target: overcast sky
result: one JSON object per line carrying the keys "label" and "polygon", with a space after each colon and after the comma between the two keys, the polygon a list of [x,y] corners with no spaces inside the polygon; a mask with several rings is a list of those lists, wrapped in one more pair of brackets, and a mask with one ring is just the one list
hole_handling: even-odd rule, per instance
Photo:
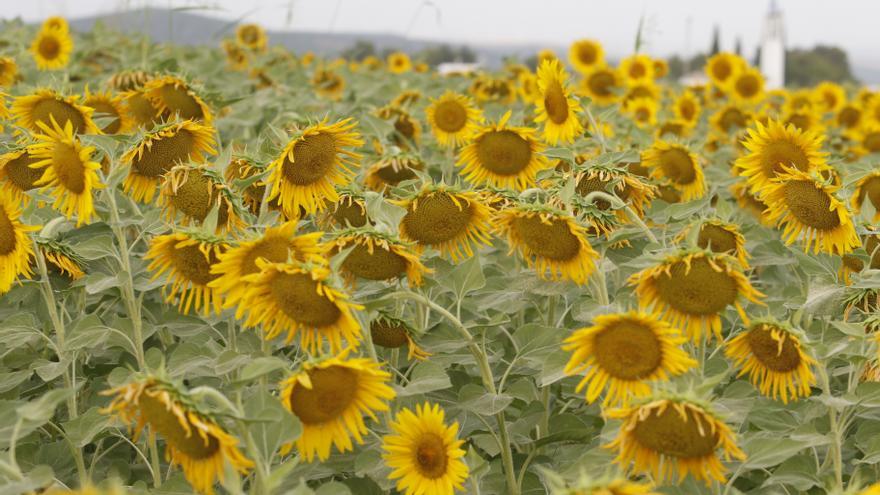
{"label": "overcast sky", "polygon": [[[742,37],[745,55],[752,56],[770,0],[384,0],[24,0],[2,0],[1,16],[38,20],[54,13],[70,17],[139,8],[148,5],[159,7],[206,7],[211,14],[232,19],[242,18],[275,29],[287,28],[326,31],[358,31],[385,32],[453,42],[509,43],[540,42],[550,45],[564,45],[580,37],[596,38],[605,44],[609,53],[619,56],[632,50],[639,17],[645,15],[647,52],[659,55],[704,50],[709,44],[713,24],[721,25],[723,47],[732,50],[736,37]],[[880,0],[777,0],[785,16],[789,46],[810,47],[820,43],[837,45],[848,51],[853,65],[880,70]]]}

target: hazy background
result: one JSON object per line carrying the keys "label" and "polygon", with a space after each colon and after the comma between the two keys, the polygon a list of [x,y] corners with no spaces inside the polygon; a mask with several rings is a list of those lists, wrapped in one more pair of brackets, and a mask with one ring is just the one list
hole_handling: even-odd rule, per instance
{"label": "hazy background", "polygon": [[[182,43],[211,43],[228,34],[236,21],[257,22],[273,32],[275,42],[303,50],[308,49],[334,54],[360,39],[372,42],[378,50],[399,46],[414,52],[438,42],[471,47],[479,58],[491,65],[507,52],[524,58],[537,48],[548,47],[562,50],[574,39],[588,37],[602,41],[612,61],[632,52],[640,16],[645,19],[644,50],[655,56],[678,56],[685,60],[709,50],[716,26],[721,50],[733,50],[737,45],[748,60],[753,58],[770,0],[711,1],[707,0],[559,0],[240,0],[32,0],[26,1],[2,0],[0,16],[34,22],[55,14],[85,19],[74,26],[87,30],[96,17],[113,14],[108,23],[126,29],[143,29],[159,41],[169,38]],[[784,14],[789,49],[811,49],[818,45],[840,48],[854,77],[869,83],[880,83],[880,0],[777,0],[777,4]],[[282,37],[280,31],[293,31],[292,36]]]}

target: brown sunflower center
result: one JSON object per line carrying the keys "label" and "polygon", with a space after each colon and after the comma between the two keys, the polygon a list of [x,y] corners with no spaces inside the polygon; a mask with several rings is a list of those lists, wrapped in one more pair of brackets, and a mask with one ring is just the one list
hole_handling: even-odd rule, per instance
{"label": "brown sunflower center", "polygon": [[683,261],[674,262],[668,272],[660,273],[655,280],[657,291],[661,300],[673,308],[683,313],[691,315],[716,315],[729,305],[734,303],[738,295],[738,286],[735,279],[723,271],[716,271],[704,256],[692,259],[689,271]]}
{"label": "brown sunflower center", "polygon": [[470,223],[473,214],[472,209],[468,201],[458,197],[460,208],[447,193],[437,193],[424,196],[418,199],[417,207],[410,207],[402,222],[410,237],[421,244],[436,245],[449,241],[464,233]]}
{"label": "brown sunflower center", "polygon": [[652,114],[649,108],[645,107],[639,107],[634,111],[635,120],[640,123],[645,123],[650,121]]}
{"label": "brown sunflower center", "polygon": [[108,117],[112,118],[109,123],[102,128],[102,132],[109,134],[115,134],[120,131],[121,123],[119,114],[114,106],[108,102],[101,100],[93,100],[85,101],[85,104],[95,110],[95,115],[99,117]]}
{"label": "brown sunflower center", "polygon": [[13,252],[17,246],[16,231],[15,226],[8,214],[2,206],[0,206],[0,256],[5,256]]}
{"label": "brown sunflower center", "polygon": [[683,119],[690,121],[694,119],[696,112],[696,108],[694,102],[689,99],[684,99],[679,102],[678,109],[680,114]]}
{"label": "brown sunflower center", "polygon": [[431,479],[436,479],[442,477],[446,472],[449,460],[447,455],[445,442],[441,437],[433,433],[422,433],[415,447],[414,452],[417,469],[422,476]]}
{"label": "brown sunflower center", "polygon": [[869,179],[863,184],[861,190],[862,194],[868,198],[876,210],[880,210],[880,176]]}
{"label": "brown sunflower center", "polygon": [[321,424],[339,419],[355,399],[358,389],[358,372],[344,366],[335,365],[324,368],[316,368],[307,372],[312,385],[311,390],[298,383],[294,386],[289,405],[296,416],[304,423],[308,425]]}
{"label": "brown sunflower center", "polygon": [[255,260],[262,258],[270,262],[277,263],[288,261],[290,246],[289,240],[279,237],[272,237],[263,239],[257,243],[248,251],[243,256],[239,267],[242,276],[254,273],[259,270]]}
{"label": "brown sunflower center", "polygon": [[161,102],[169,113],[178,115],[182,119],[203,120],[205,116],[201,106],[198,101],[185,86],[180,86],[172,84],[167,84],[160,87],[158,91],[158,95]]}
{"label": "brown sunflower center", "polygon": [[861,111],[856,107],[850,106],[846,106],[839,112],[837,120],[840,125],[846,128],[851,128],[856,126],[859,122],[861,118]]}
{"label": "brown sunflower center", "polygon": [[816,187],[812,181],[790,181],[784,184],[784,194],[785,202],[790,212],[802,223],[810,227],[820,230],[830,230],[840,226],[840,219],[836,210],[830,210],[831,204],[831,198],[828,193]]}
{"label": "brown sunflower center", "polygon": [[685,134],[686,130],[682,124],[678,122],[665,122],[660,128],[658,132],[661,137],[666,136],[664,135],[682,136]]}
{"label": "brown sunflower center", "polygon": [[512,222],[512,227],[532,253],[541,257],[557,261],[567,261],[576,257],[581,252],[581,245],[579,239],[571,230],[568,223],[563,219],[555,218],[545,223],[539,215],[524,217],[518,217]]}
{"label": "brown sunflower center", "polygon": [[450,133],[455,133],[461,131],[465,126],[467,122],[467,112],[463,105],[456,101],[450,100],[446,100],[438,103],[434,111],[434,118],[436,126],[445,132]]}
{"label": "brown sunflower center", "polygon": [[732,71],[732,67],[729,62],[724,60],[720,60],[713,64],[711,69],[713,74],[717,80],[721,81],[725,81],[731,75]]}
{"label": "brown sunflower center", "polygon": [[42,57],[48,60],[54,60],[60,55],[61,49],[61,44],[59,39],[54,36],[45,36],[40,39],[38,47],[38,51]]}
{"label": "brown sunflower center", "polygon": [[638,443],[645,448],[660,454],[683,459],[698,458],[712,455],[718,442],[718,433],[713,434],[713,429],[709,421],[700,414],[696,414],[690,409],[686,409],[685,419],[676,408],[670,405],[663,412],[650,414],[637,422],[632,433]]}
{"label": "brown sunflower center", "polygon": [[659,157],[659,164],[663,172],[663,175],[678,184],[688,184],[693,183],[696,179],[696,165],[688,152],[679,148],[672,148],[670,149],[661,151]]}
{"label": "brown sunflower center", "polygon": [[880,151],[880,132],[870,132],[865,135],[863,139],[862,144],[867,151],[871,153],[875,153]]}
{"label": "brown sunflower center", "polygon": [[736,80],[735,89],[740,96],[744,98],[754,98],[760,91],[760,81],[755,75],[747,74],[740,77]]}
{"label": "brown sunflower center", "polygon": [[665,184],[658,187],[658,197],[664,201],[668,203],[677,203],[681,201],[682,197],[680,191],[669,185]]}
{"label": "brown sunflower center", "polygon": [[336,163],[336,142],[332,134],[322,133],[306,136],[295,143],[292,151],[293,161],[290,160],[290,155],[285,156],[283,163],[283,172],[285,179],[296,185],[308,185],[316,182],[325,177],[333,168]]}
{"label": "brown sunflower center", "polygon": [[191,171],[186,174],[186,179],[180,184],[170,197],[170,201],[176,210],[181,212],[186,216],[201,221],[205,219],[213,205],[212,197],[213,187],[213,181],[206,176],[195,171]]}
{"label": "brown sunflower center", "polygon": [[288,274],[282,273],[276,276],[271,285],[271,293],[277,305],[285,315],[298,323],[313,327],[323,327],[336,323],[341,315],[341,311],[336,304],[323,295],[318,294],[318,283],[312,280],[309,275],[301,273]]}
{"label": "brown sunflower center", "polygon": [[23,152],[20,156],[8,161],[3,168],[4,173],[9,181],[22,191],[30,190],[35,188],[35,182],[41,178],[44,172],[44,168],[35,169],[30,167],[30,165],[40,160],[32,157],[26,152]]}
{"label": "brown sunflower center", "polygon": [[195,426],[189,423],[189,431],[180,423],[181,419],[170,410],[164,401],[153,397],[148,393],[142,393],[139,398],[138,405],[141,413],[148,424],[165,439],[168,444],[182,453],[185,457],[198,460],[207,459],[217,454],[220,448],[219,442],[214,435],[207,433],[207,439],[203,438]]}
{"label": "brown sunflower center", "polygon": [[61,142],[57,142],[54,147],[52,158],[52,167],[59,181],[67,191],[76,194],[82,194],[85,190],[86,169],[74,145]]}
{"label": "brown sunflower center", "polygon": [[596,47],[591,44],[580,44],[577,49],[577,53],[579,61],[586,65],[591,65],[595,63],[598,55]]}
{"label": "brown sunflower center", "polygon": [[723,110],[719,120],[720,125],[724,131],[728,131],[732,128],[742,128],[746,127],[748,123],[745,114],[737,108],[731,107]]}
{"label": "brown sunflower center", "polygon": [[560,125],[567,121],[569,114],[569,108],[567,99],[564,91],[561,85],[558,81],[552,80],[545,89],[544,100],[544,106],[547,112],[549,119],[554,123]]}
{"label": "brown sunflower center", "polygon": [[375,320],[370,324],[371,338],[372,342],[376,345],[387,348],[399,348],[408,343],[406,327],[402,324],[397,322],[381,319],[383,320]]}
{"label": "brown sunflower center", "polygon": [[74,106],[60,99],[51,97],[41,99],[34,104],[31,114],[34,122],[42,122],[51,127],[52,126],[50,115],[63,128],[67,122],[71,123],[74,133],[81,133],[85,131],[86,127],[86,123],[84,115]]}
{"label": "brown sunflower center", "polygon": [[812,122],[810,118],[807,114],[799,113],[794,113],[789,116],[785,123],[790,124],[794,126],[798,129],[802,131],[806,131],[810,129]]}
{"label": "brown sunflower center", "polygon": [[639,79],[645,77],[647,73],[647,69],[645,65],[639,62],[638,62],[631,65],[628,72],[631,78],[635,79]]}
{"label": "brown sunflower center", "polygon": [[594,355],[600,368],[615,378],[626,380],[639,380],[652,374],[661,364],[663,355],[660,342],[652,329],[634,321],[623,320],[612,325],[596,335],[594,342]]}
{"label": "brown sunflower center", "polygon": [[210,272],[211,265],[217,262],[216,256],[212,253],[207,257],[201,251],[198,244],[178,248],[174,248],[171,255],[173,262],[174,270],[179,273],[189,281],[196,285],[206,285],[218,276]]}
{"label": "brown sunflower center", "polygon": [[699,247],[710,250],[717,253],[726,253],[735,251],[737,247],[737,238],[735,234],[729,230],[721,226],[710,223],[704,223],[701,226],[697,241]]}
{"label": "brown sunflower center", "polygon": [[385,184],[395,185],[403,181],[415,178],[416,176],[414,169],[419,169],[422,167],[417,162],[412,164],[408,163],[400,163],[396,166],[390,164],[376,170],[376,174]]}
{"label": "brown sunflower center", "polygon": [[250,45],[254,44],[259,41],[259,33],[257,29],[253,26],[245,26],[241,31],[241,38],[246,44]]}
{"label": "brown sunflower center", "polygon": [[141,145],[143,153],[139,157],[135,156],[132,163],[134,171],[139,175],[152,178],[161,176],[175,165],[189,161],[195,150],[195,137],[189,130],[182,129],[169,136],[159,137],[151,142],[151,146]]}
{"label": "brown sunflower center", "polygon": [[360,227],[365,225],[367,221],[365,210],[362,205],[355,201],[340,201],[336,203],[332,215],[335,221],[344,226],[349,225],[352,227]]}
{"label": "brown sunflower center", "polygon": [[477,142],[477,156],[481,166],[496,174],[504,176],[516,175],[526,168],[532,159],[532,150],[528,141],[515,132],[507,130],[491,131],[483,135]]}
{"label": "brown sunflower center", "polygon": [[782,345],[772,337],[772,328],[765,325],[749,330],[747,337],[747,342],[752,353],[765,367],[778,372],[788,372],[797,368],[801,362],[800,352],[792,337],[782,330]]}
{"label": "brown sunflower center", "polygon": [[592,93],[597,96],[604,97],[613,96],[613,89],[616,85],[616,81],[614,75],[608,71],[600,70],[602,71],[597,71],[590,75],[587,83]]}
{"label": "brown sunflower center", "polygon": [[129,113],[136,121],[141,126],[147,126],[152,124],[157,116],[157,111],[149,99],[145,97],[142,93],[132,93],[125,100]]}
{"label": "brown sunflower center", "polygon": [[810,167],[809,159],[804,149],[791,141],[785,140],[775,140],[766,144],[761,155],[762,160],[761,165],[765,175],[768,177],[772,177],[779,173],[783,172],[783,165],[788,166],[792,166],[801,171],[807,171]]}
{"label": "brown sunflower center", "polygon": [[349,253],[342,265],[343,269],[358,277],[370,280],[387,280],[397,277],[406,271],[407,265],[406,261],[402,256],[375,244],[372,253],[366,245],[358,244]]}

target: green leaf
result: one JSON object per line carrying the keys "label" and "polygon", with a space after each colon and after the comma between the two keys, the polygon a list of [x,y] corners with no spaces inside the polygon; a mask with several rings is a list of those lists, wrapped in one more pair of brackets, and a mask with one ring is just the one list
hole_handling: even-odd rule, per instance
{"label": "green leaf", "polygon": [[790,436],[786,437],[772,436],[764,436],[759,433],[757,435],[746,439],[742,447],[748,456],[743,465],[750,469],[759,469],[766,468],[780,464],[805,449],[812,447],[818,447],[828,443],[828,439],[823,437],[818,443],[802,439],[797,439]]}
{"label": "green leaf", "polygon": [[65,343],[65,348],[69,351],[95,347],[106,341],[111,334],[112,330],[104,324],[96,314],[89,314],[78,320],[71,329],[69,337]]}
{"label": "green leaf", "polygon": [[300,435],[301,427],[299,420],[283,407],[279,399],[273,396],[266,390],[259,388],[255,394],[247,398],[244,405],[245,416],[250,424],[249,429],[257,446],[260,450],[264,459],[271,459],[282,445],[294,441]]}
{"label": "green leaf", "polygon": [[271,356],[263,356],[251,360],[242,370],[238,379],[235,383],[239,384],[252,382],[256,379],[260,377],[281,369],[287,368],[287,361]]}
{"label": "green leaf", "polygon": [[92,441],[96,435],[102,431],[109,424],[109,418],[107,415],[100,413],[98,407],[93,407],[75,419],[68,421],[62,425],[66,433],[72,442],[80,447],[84,447]]}
{"label": "green leaf", "polygon": [[19,407],[16,410],[19,417],[38,426],[51,419],[57,406],[73,394],[73,390],[67,389],[55,389],[49,391],[45,394],[37,399]]}
{"label": "green leaf", "polygon": [[498,413],[504,410],[507,406],[513,402],[513,397],[505,394],[493,394],[484,392],[482,386],[471,384],[463,386],[459,391],[459,407],[465,410],[481,415],[490,416]]}
{"label": "green leaf", "polygon": [[430,361],[425,361],[416,365],[411,376],[410,383],[397,392],[399,397],[408,397],[448,388],[452,386],[450,379],[443,367]]}
{"label": "green leaf", "polygon": [[314,491],[315,495],[351,495],[352,493],[350,489],[345,484],[335,481],[331,481],[320,486]]}
{"label": "green leaf", "polygon": [[479,254],[475,255],[456,265],[448,272],[448,276],[444,276],[439,280],[455,294],[457,299],[461,299],[469,293],[482,288],[486,286],[486,279],[484,275],[480,261]]}

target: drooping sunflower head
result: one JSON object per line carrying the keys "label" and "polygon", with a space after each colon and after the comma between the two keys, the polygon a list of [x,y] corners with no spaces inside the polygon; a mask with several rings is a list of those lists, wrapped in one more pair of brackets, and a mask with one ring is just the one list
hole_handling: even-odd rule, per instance
{"label": "drooping sunflower head", "polygon": [[92,160],[95,148],[91,146],[84,146],[74,134],[73,125],[68,121],[62,128],[52,117],[52,128],[41,122],[37,123],[43,132],[34,136],[36,143],[29,146],[27,153],[38,161],[27,166],[44,172],[34,184],[49,192],[54,197],[53,208],[61,212],[69,219],[76,215],[78,226],[89,222],[95,214],[92,194],[93,190],[103,188],[98,172],[101,168],[101,164]]}
{"label": "drooping sunflower head", "polygon": [[677,236],[678,240],[690,238],[697,247],[717,253],[724,253],[735,257],[746,270],[749,266],[748,261],[749,255],[745,248],[745,239],[740,230],[740,226],[715,218],[699,221],[687,227]]}
{"label": "drooping sunflower head", "polygon": [[346,228],[351,227],[362,227],[373,222],[368,218],[366,208],[366,201],[363,192],[352,187],[344,187],[336,189],[339,195],[338,201],[332,203],[328,203],[327,210],[317,217],[318,225],[328,230],[336,227]]}
{"label": "drooping sunflower head", "polygon": [[405,321],[385,313],[380,312],[378,316],[370,322],[370,328],[371,340],[374,345],[384,348],[396,349],[406,345],[408,348],[408,358],[411,360],[424,360],[432,355],[418,346],[415,340],[415,330]]}
{"label": "drooping sunflower head", "polygon": [[106,120],[101,128],[101,132],[105,134],[124,134],[129,132],[134,125],[134,120],[126,109],[123,98],[119,95],[113,95],[109,91],[92,93],[87,89],[83,105],[93,109],[93,117]]}
{"label": "drooping sunflower head", "polygon": [[425,164],[417,154],[405,153],[389,154],[382,157],[366,170],[366,174],[364,178],[364,185],[368,188],[375,191],[384,191],[386,188],[395,186],[402,182],[418,178],[418,172],[424,170]]}
{"label": "drooping sunflower head", "polygon": [[675,99],[673,106],[673,111],[676,116],[681,119],[688,122],[695,123],[698,121],[702,110],[702,106],[699,97],[696,96],[692,90],[687,90]]}
{"label": "drooping sunflower head", "polygon": [[[866,201],[870,204],[874,212],[872,219],[873,223],[880,221],[880,169],[862,176],[856,183],[855,191],[851,199],[851,205],[856,215],[860,214],[863,207]],[[0,158],[0,165],[2,165],[2,158]]]}
{"label": "drooping sunflower head", "polygon": [[880,121],[867,121],[857,129],[849,133],[855,144],[851,151],[858,156],[863,156],[873,154],[880,153]]}
{"label": "drooping sunflower head", "polygon": [[422,131],[420,122],[412,116],[408,111],[400,107],[386,106],[378,109],[376,113],[381,119],[391,120],[394,130],[390,136],[391,141],[398,147],[404,150],[409,150],[419,145]]}
{"label": "drooping sunflower head", "polygon": [[747,129],[753,122],[753,114],[739,104],[735,103],[729,103],[719,108],[716,112],[711,115],[710,120],[711,126],[721,134],[725,136],[734,137],[741,131]]}
{"label": "drooping sunflower head", "polygon": [[622,109],[632,120],[638,127],[645,128],[653,126],[657,123],[657,115],[659,111],[659,105],[657,101],[651,98],[644,97],[627,99]]}
{"label": "drooping sunflower head", "polygon": [[205,102],[184,80],[174,76],[167,75],[152,79],[144,85],[143,93],[151,102],[163,120],[168,121],[176,117],[182,120],[193,120],[209,127],[213,121],[213,115],[211,109]]}
{"label": "drooping sunflower head", "polygon": [[92,120],[93,109],[79,104],[77,95],[65,97],[50,89],[39,89],[32,94],[16,97],[12,103],[11,112],[19,125],[28,129],[33,132],[41,132],[40,122],[51,127],[53,118],[62,128],[69,122],[75,134],[100,134],[99,130]]}
{"label": "drooping sunflower head", "polygon": [[73,50],[73,40],[68,30],[64,30],[55,28],[43,28],[38,32],[31,45],[30,50],[37,65],[40,70],[57,70],[66,67],[70,61],[70,56]]}
{"label": "drooping sunflower head", "polygon": [[187,480],[198,493],[209,495],[213,494],[213,487],[217,480],[224,481],[226,464],[239,473],[244,474],[254,465],[238,449],[238,440],[227,432],[216,419],[201,409],[195,399],[181,385],[174,383],[163,377],[147,375],[139,377],[128,384],[104,391],[102,395],[112,396],[112,402],[102,412],[116,417],[126,424],[136,423],[132,429],[138,436],[144,427],[149,425],[150,435],[156,435],[166,442],[167,456],[173,465],[180,465]]}
{"label": "drooping sunflower head", "polygon": [[401,74],[412,70],[412,63],[410,58],[406,53],[400,52],[394,52],[389,54],[386,61],[387,69],[390,72],[394,74]]}
{"label": "drooping sunflower head", "polygon": [[439,250],[444,255],[448,255],[454,262],[473,256],[473,248],[491,244],[489,235],[491,210],[478,193],[450,186],[426,184],[421,190],[398,203],[407,210],[398,228],[402,239],[415,242],[420,250],[429,247]]}
{"label": "drooping sunflower head", "polygon": [[124,92],[142,89],[145,84],[151,80],[153,76],[149,73],[142,70],[123,70],[113,74],[106,83],[113,89],[120,92]]}
{"label": "drooping sunflower head", "polygon": [[737,447],[734,432],[707,405],[693,399],[660,397],[634,406],[606,411],[606,417],[623,420],[617,437],[605,447],[618,451],[615,461],[627,470],[631,465],[635,472],[649,474],[659,483],[678,481],[689,475],[710,485],[713,480],[722,483],[726,482],[725,469],[716,451],[721,448],[721,453],[726,460],[733,458],[743,460],[747,455]]}
{"label": "drooping sunflower head", "polygon": [[333,202],[339,200],[335,186],[349,184],[354,174],[353,168],[357,167],[360,155],[351,149],[362,145],[363,141],[355,130],[357,123],[348,118],[329,125],[324,120],[296,133],[284,148],[278,158],[269,165],[271,190],[269,200],[277,198],[286,215],[292,218],[298,217],[302,208],[308,215],[324,209],[326,201]]}
{"label": "drooping sunflower head", "polygon": [[78,255],[70,245],[61,241],[54,239],[38,239],[37,244],[47,264],[47,268],[53,268],[57,273],[74,281],[80,279],[85,275],[86,263],[85,259]]}
{"label": "drooping sunflower head", "polygon": [[642,164],[651,171],[651,177],[660,181],[668,181],[670,185],[680,192],[682,201],[688,201],[704,197],[706,187],[702,167],[696,154],[690,151],[685,145],[661,140],[656,140],[651,147],[643,152],[641,159]]}
{"label": "drooping sunflower head", "polygon": [[810,395],[810,387],[817,382],[810,368],[817,363],[804,349],[805,336],[789,325],[773,320],[756,321],[727,343],[724,348],[726,356],[733,361],[735,366],[740,369],[738,376],[748,375],[750,381],[757,387],[763,395],[776,399],[781,399],[783,403]]}
{"label": "drooping sunflower head", "polygon": [[764,89],[764,80],[763,76],[758,69],[750,67],[741,70],[734,74],[729,84],[729,90],[730,94],[734,99],[747,104],[755,104],[760,102],[765,96]]}
{"label": "drooping sunflower head", "polygon": [[325,248],[330,255],[351,249],[340,266],[342,272],[352,284],[356,278],[379,281],[391,280],[406,277],[410,284],[416,286],[421,285],[423,275],[431,271],[421,263],[418,253],[414,251],[412,245],[403,242],[393,236],[368,227],[346,229],[338,232],[325,244]]}
{"label": "drooping sunflower head", "polygon": [[543,123],[542,137],[548,144],[555,145],[560,142],[565,143],[571,143],[584,132],[578,115],[582,110],[580,104],[572,95],[568,83],[568,76],[562,64],[557,60],[543,62],[537,69],[538,87],[541,96],[536,105],[536,123]]}
{"label": "drooping sunflower head", "polygon": [[546,206],[524,204],[498,212],[493,219],[493,223],[499,236],[506,237],[511,253],[518,252],[530,267],[535,269],[539,277],[551,280],[568,279],[580,285],[586,284],[589,275],[595,270],[595,262],[598,256],[589,243],[586,230],[571,214]]}
{"label": "drooping sunflower head", "polygon": [[43,168],[34,168],[30,166],[42,160],[29,154],[26,144],[21,144],[0,156],[0,189],[9,193],[19,204],[26,205],[31,201],[28,192],[39,187],[37,183],[42,177],[44,172]]}
{"label": "drooping sunflower head", "polygon": [[633,275],[629,281],[631,285],[635,285],[640,307],[648,309],[674,326],[684,330],[694,343],[702,344],[705,332],[707,338],[715,337],[721,341],[721,314],[728,306],[734,306],[744,321],[748,321],[740,301],[744,299],[760,304],[759,298],[764,295],[753,288],[737,260],[729,255],[702,250],[683,250],[664,256],[660,262]]}
{"label": "drooping sunflower head", "polygon": [[266,168],[257,164],[254,160],[244,156],[236,156],[229,163],[224,172],[224,178],[237,192],[243,203],[249,208],[252,213],[258,214],[262,202],[265,194],[266,182],[265,183]]}
{"label": "drooping sunflower head", "polygon": [[621,72],[626,80],[628,84],[639,83],[646,81],[651,81],[655,78],[654,69],[654,64],[650,57],[644,54],[633,54],[621,60],[619,67]]}
{"label": "drooping sunflower head", "polygon": [[598,41],[589,39],[580,39],[571,44],[568,55],[569,61],[576,70],[580,72],[585,73],[597,66],[604,64],[604,50],[602,46]]}
{"label": "drooping sunflower head", "polygon": [[478,129],[470,144],[462,149],[458,162],[466,179],[475,184],[522,190],[535,185],[537,172],[550,167],[550,163],[542,154],[545,146],[535,138],[535,130],[528,127],[519,127],[507,125],[512,112],[508,111],[497,123],[486,125]]}
{"label": "drooping sunflower head", "polygon": [[221,46],[226,56],[228,66],[233,70],[242,71],[248,68],[250,57],[249,53],[244,49],[242,45],[235,41],[227,39],[222,41]]}
{"label": "drooping sunflower head", "polygon": [[302,425],[302,432],[295,443],[298,453],[309,463],[317,456],[322,462],[329,457],[332,445],[341,453],[353,450],[352,437],[357,444],[363,444],[363,438],[368,432],[364,419],[364,415],[377,422],[376,413],[390,410],[387,402],[395,397],[395,392],[389,385],[392,375],[382,369],[379,363],[367,358],[349,358],[350,350],[346,350],[335,356],[306,361],[298,371],[281,383],[281,399],[283,406],[297,417]]}
{"label": "drooping sunflower head", "polygon": [[745,177],[752,193],[760,196],[783,171],[784,167],[792,167],[805,172],[827,168],[826,158],[827,154],[821,151],[822,136],[816,133],[802,131],[791,125],[786,125],[776,120],[770,120],[766,126],[758,122],[749,130],[743,145],[747,153],[736,160],[735,167],[741,176]]}
{"label": "drooping sunflower head", "polygon": [[552,495],[660,495],[660,493],[653,490],[653,485],[649,482],[632,481],[623,476],[605,476],[598,478],[591,477],[582,472],[578,478],[572,482],[550,479]]}
{"label": "drooping sunflower head", "polygon": [[457,490],[464,490],[463,485],[469,474],[468,465],[462,460],[466,453],[462,448],[464,441],[458,439],[458,422],[449,425],[445,424],[445,411],[438,406],[427,403],[416,405],[415,412],[408,408],[401,409],[389,426],[392,433],[383,438],[383,456],[387,465],[392,469],[388,479],[396,480],[396,489],[406,495],[428,494],[427,487],[437,494],[450,494]]}
{"label": "drooping sunflower head", "polygon": [[215,141],[213,128],[189,120],[180,123],[163,125],[145,134],[140,141],[122,156],[121,161],[131,166],[129,172],[123,183],[123,189],[136,201],[151,202],[164,175],[176,165],[191,162],[201,163],[207,154],[216,154],[214,147]]}
{"label": "drooping sunflower head", "polygon": [[394,97],[390,103],[391,106],[398,107],[409,107],[414,105],[421,101],[423,97],[422,91],[414,90],[404,90]]}
{"label": "drooping sunflower head", "polygon": [[[639,177],[623,168],[594,165],[574,167],[573,173],[576,181],[575,192],[586,200],[590,194],[597,191],[614,195],[627,204],[640,216],[644,215],[645,208],[656,195],[655,188],[639,179]],[[613,205],[606,200],[601,198],[592,202],[601,210],[610,210]],[[631,221],[623,209],[616,209],[615,213],[621,222],[627,222]]]}
{"label": "drooping sunflower head", "polygon": [[208,284],[218,277],[212,270],[212,266],[218,263],[221,254],[227,250],[229,246],[225,241],[196,231],[181,231],[154,237],[144,259],[151,260],[147,270],[154,272],[151,281],[167,274],[166,281],[163,287],[163,294],[167,303],[171,303],[178,297],[178,311],[186,315],[192,309],[205,315],[212,313],[220,314],[222,307],[222,300],[217,290]]}
{"label": "drooping sunflower head", "polygon": [[146,97],[142,90],[137,89],[124,92],[121,96],[125,105],[126,110],[135,125],[139,128],[149,130],[162,121],[158,111],[149,98]]}
{"label": "drooping sunflower head", "polygon": [[824,81],[813,87],[813,96],[816,104],[820,107],[821,111],[834,113],[841,109],[846,103],[846,93],[843,87],[836,83],[828,81]]}
{"label": "drooping sunflower head", "polygon": [[483,120],[482,111],[474,105],[469,97],[448,90],[437,99],[432,100],[430,105],[425,109],[426,118],[436,139],[441,146],[454,148],[462,145],[468,141],[477,130],[478,126]]}
{"label": "drooping sunflower head", "polygon": [[622,77],[617,69],[603,64],[599,64],[590,68],[589,70],[585,72],[577,88],[579,93],[583,96],[589,97],[595,102],[601,105],[608,105],[616,102],[620,99],[623,85]]}
{"label": "drooping sunflower head", "polygon": [[324,348],[324,342],[328,342],[331,352],[338,352],[344,348],[343,341],[349,347],[358,347],[362,329],[352,312],[363,307],[351,302],[348,295],[330,284],[330,271],[325,263],[291,261],[285,262],[270,262],[260,258],[255,261],[259,270],[241,278],[246,287],[235,317],[240,318],[247,313],[244,323],[246,327],[262,326],[265,340],[273,339],[284,331],[286,343],[291,343],[299,333],[300,346],[314,355]]}
{"label": "drooping sunflower head", "polygon": [[236,41],[242,46],[250,50],[257,51],[263,51],[266,49],[268,38],[264,29],[257,24],[252,23],[240,24],[236,29]]}
{"label": "drooping sunflower head", "polygon": [[861,245],[850,214],[843,202],[838,199],[835,193],[839,188],[816,174],[801,171],[793,167],[783,167],[783,172],[778,175],[767,188],[763,200],[768,204],[768,218],[779,226],[785,226],[783,236],[787,245],[793,243],[800,238],[803,242],[805,251],[822,252],[842,255],[850,252]]}
{"label": "drooping sunflower head", "polygon": [[602,315],[595,318],[592,326],[577,330],[563,342],[562,350],[573,352],[564,370],[569,375],[587,372],[576,388],[577,393],[586,389],[585,396],[588,403],[593,403],[608,386],[603,405],[628,405],[631,398],[648,396],[651,392],[650,383],[654,381],[667,381],[672,376],[680,375],[698,364],[680,348],[686,341],[674,327],[652,315],[635,312]]}
{"label": "drooping sunflower head", "polygon": [[715,85],[723,87],[727,85],[738,72],[746,66],[745,61],[737,55],[726,52],[722,52],[714,55],[707,60],[705,68],[706,74]]}
{"label": "drooping sunflower head", "polygon": [[234,193],[225,183],[218,172],[206,165],[181,164],[174,167],[164,175],[158,202],[163,208],[169,222],[173,223],[180,216],[179,225],[203,224],[213,209],[217,209],[216,231],[231,231],[245,225],[241,217],[243,212]]}
{"label": "drooping sunflower head", "polygon": [[18,66],[13,58],[9,57],[0,57],[0,87],[10,87],[16,83],[18,76]]}
{"label": "drooping sunflower head", "polygon": [[324,69],[317,69],[312,77],[311,82],[317,94],[322,97],[332,100],[337,101],[342,98],[345,88],[345,79],[340,75],[332,70]]}
{"label": "drooping sunflower head", "polygon": [[33,244],[29,232],[41,230],[39,226],[31,226],[23,224],[20,220],[21,212],[19,204],[14,195],[4,189],[0,189],[0,268],[0,295],[5,294],[19,278],[30,278],[32,275],[31,260],[34,255]]}
{"label": "drooping sunflower head", "polygon": [[498,78],[482,75],[475,79],[470,89],[470,93],[479,101],[486,102],[495,102],[508,105],[514,103],[516,99],[517,93],[516,89],[512,81],[504,78]]}

